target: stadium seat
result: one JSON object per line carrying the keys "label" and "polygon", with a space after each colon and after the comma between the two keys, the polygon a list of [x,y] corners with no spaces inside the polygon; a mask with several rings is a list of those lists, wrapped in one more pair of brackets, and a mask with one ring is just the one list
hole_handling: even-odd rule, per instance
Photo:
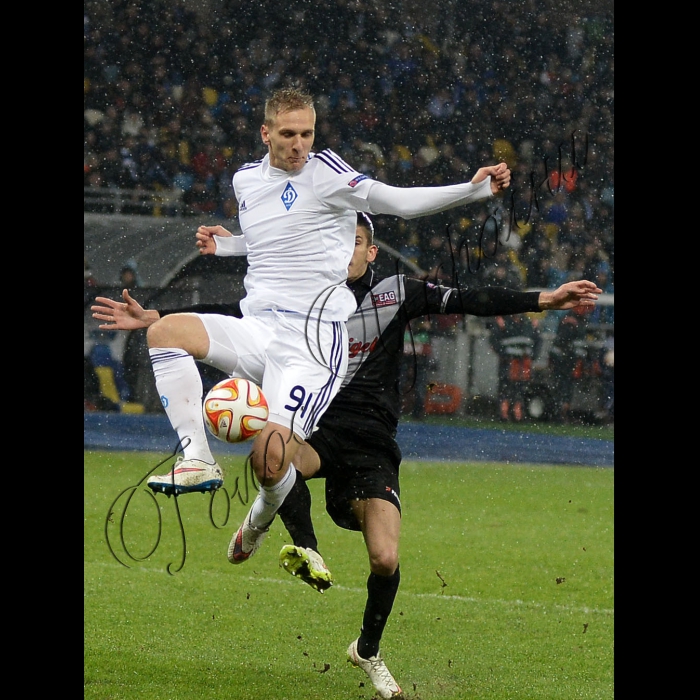
{"label": "stadium seat", "polygon": [[125,401],[120,404],[120,412],[126,414],[145,414],[145,406],[141,403]]}
{"label": "stadium seat", "polygon": [[456,385],[442,384],[435,384],[430,387],[426,394],[425,403],[425,411],[426,415],[437,414],[452,414],[457,412],[461,406],[462,398],[462,391]]}
{"label": "stadium seat", "polygon": [[122,401],[117,388],[113,368],[108,366],[99,366],[94,368],[98,378],[100,387],[100,393],[105,397],[119,406],[122,413],[137,414],[141,414],[145,412],[145,408],[142,404],[135,402]]}
{"label": "stadium seat", "polygon": [[119,404],[121,400],[116,384],[113,368],[106,366],[98,366],[94,368],[99,380],[101,394],[115,403]]}

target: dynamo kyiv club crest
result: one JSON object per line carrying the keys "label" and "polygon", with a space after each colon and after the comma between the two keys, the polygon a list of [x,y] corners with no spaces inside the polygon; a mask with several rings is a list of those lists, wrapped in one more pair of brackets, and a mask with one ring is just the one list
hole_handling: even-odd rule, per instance
{"label": "dynamo kyiv club crest", "polygon": [[285,189],[282,194],[281,198],[283,203],[287,210],[289,210],[298,197],[298,195],[291,183],[288,183]]}

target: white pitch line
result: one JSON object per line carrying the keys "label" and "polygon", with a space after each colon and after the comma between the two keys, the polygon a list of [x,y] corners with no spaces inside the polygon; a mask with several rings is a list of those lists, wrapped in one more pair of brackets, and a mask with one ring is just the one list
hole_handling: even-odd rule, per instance
{"label": "white pitch line", "polygon": [[[464,596],[432,593],[414,593],[399,589],[399,595],[404,596],[440,600],[447,600],[484,605],[499,605],[509,607],[525,606],[542,609],[551,608],[567,612],[573,612],[591,614],[614,615],[614,609],[604,609],[585,607],[578,607],[553,604],[547,604],[517,600],[485,599]],[[296,585],[293,579],[289,580],[262,577],[246,576],[248,580],[255,582],[273,583],[285,585],[289,584]],[[335,584],[331,587],[337,590],[366,595],[366,589],[350,587]]]}
{"label": "white pitch line", "polygon": [[[565,612],[569,612],[589,614],[614,615],[614,609],[569,606],[556,604],[544,604],[531,601],[494,599],[483,599],[466,596],[439,593],[415,593],[399,589],[399,596],[404,597],[410,597],[437,600],[444,600],[481,605],[496,605],[513,608],[523,606],[541,609],[551,608]],[[255,576],[248,575],[241,578],[254,583],[263,583],[290,586],[304,585],[302,581],[296,581],[293,577],[275,578]],[[333,584],[333,589],[357,594],[366,595],[366,589]],[[170,575],[165,570],[149,568],[141,564],[128,567],[134,570],[149,573],[154,573]],[[122,568],[118,563],[106,562],[105,566]],[[212,572],[201,571],[201,573],[207,574]]]}

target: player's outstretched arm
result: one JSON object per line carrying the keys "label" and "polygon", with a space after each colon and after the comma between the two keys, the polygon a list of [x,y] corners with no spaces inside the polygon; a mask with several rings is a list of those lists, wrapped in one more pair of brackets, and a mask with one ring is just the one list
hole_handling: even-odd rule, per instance
{"label": "player's outstretched arm", "polygon": [[544,291],[540,292],[539,305],[542,310],[561,310],[570,309],[578,306],[587,307],[594,307],[599,294],[603,291],[593,283],[587,280],[578,280],[563,284],[554,291]]}
{"label": "player's outstretched arm", "polygon": [[96,304],[91,307],[93,318],[104,322],[98,327],[103,330],[133,330],[146,328],[159,319],[161,314],[156,310],[146,310],[134,299],[130,295],[128,290],[124,289],[122,295],[124,301],[122,302],[99,296],[95,298]]}

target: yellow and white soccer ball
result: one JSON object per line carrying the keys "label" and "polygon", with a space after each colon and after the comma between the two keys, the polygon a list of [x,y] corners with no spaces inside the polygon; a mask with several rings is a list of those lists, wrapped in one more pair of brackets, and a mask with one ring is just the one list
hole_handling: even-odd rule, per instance
{"label": "yellow and white soccer ball", "polygon": [[254,383],[242,378],[228,378],[216,384],[207,394],[203,402],[203,414],[205,425],[213,436],[227,443],[239,443],[257,436],[267,423],[269,412],[267,401],[260,388]]}

